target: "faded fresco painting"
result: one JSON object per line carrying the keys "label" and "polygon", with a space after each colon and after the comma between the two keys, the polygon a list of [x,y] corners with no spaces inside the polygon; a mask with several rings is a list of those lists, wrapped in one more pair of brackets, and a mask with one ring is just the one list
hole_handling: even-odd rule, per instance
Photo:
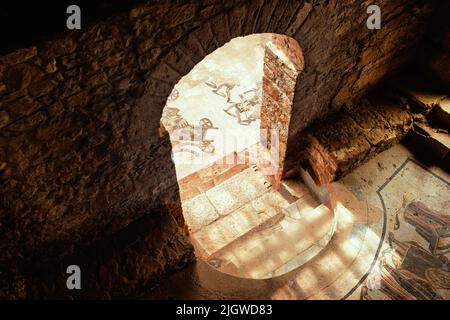
{"label": "faded fresco painting", "polygon": [[261,34],[246,37],[244,42],[239,38],[233,40],[201,61],[191,72],[180,80],[168,98],[166,107],[161,120],[162,124],[171,136],[174,160],[177,165],[177,174],[180,179],[234,152],[239,152],[258,143],[260,139],[260,111],[261,107],[264,47],[271,39],[270,35]]}

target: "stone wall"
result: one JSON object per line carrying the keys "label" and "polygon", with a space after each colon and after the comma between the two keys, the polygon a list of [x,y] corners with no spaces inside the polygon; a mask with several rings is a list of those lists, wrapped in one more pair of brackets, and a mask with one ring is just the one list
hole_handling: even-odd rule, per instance
{"label": "stone wall", "polygon": [[[389,73],[412,59],[433,3],[416,0],[378,0],[383,12],[383,29],[376,31],[366,29],[366,2],[329,0],[323,1],[208,0],[204,1],[166,1],[150,2],[76,32],[69,32],[54,40],[17,50],[0,58],[0,278],[7,279],[0,291],[0,297],[49,297],[53,287],[36,287],[31,280],[45,273],[65,279],[64,270],[42,269],[36,265],[53,265],[51,261],[65,261],[85,247],[96,248],[95,244],[120,232],[143,217],[153,221],[152,229],[165,230],[169,220],[160,218],[162,214],[172,214],[178,224],[175,234],[184,237],[184,222],[180,212],[180,201],[174,166],[170,159],[170,144],[167,135],[161,138],[158,133],[160,117],[167,97],[175,84],[209,53],[235,37],[255,33],[270,32],[291,36],[301,44],[305,58],[305,69],[297,81],[289,133],[292,138],[313,120],[346,105],[352,105],[369,89]],[[137,272],[138,261],[162,251],[166,242],[132,233],[125,246],[133,249],[120,251],[122,256],[131,251],[129,260],[123,257],[120,263],[129,264],[128,272]],[[167,264],[148,260],[150,267],[143,278],[154,279],[172,266],[188,262],[191,250],[186,240],[183,245],[174,246]],[[132,287],[139,282],[127,281],[118,266],[109,274],[110,280]],[[136,253],[137,247],[142,249],[141,257]],[[116,288],[121,286],[109,284],[106,288]],[[156,232],[155,238],[167,236]],[[142,247],[134,245],[144,240]],[[139,231],[151,233],[151,229]]]}
{"label": "stone wall", "polygon": [[450,11],[450,2],[446,1],[440,1],[434,13],[424,41],[423,42],[420,47],[420,55],[419,64],[422,70],[429,75],[430,75],[445,84],[450,89],[450,23],[448,18],[448,14]]}
{"label": "stone wall", "polygon": [[302,132],[296,140],[297,144],[289,151],[295,153],[295,157],[291,156],[287,165],[286,176],[300,175],[300,168],[307,169],[318,185],[330,183],[343,177],[360,165],[385,150],[400,142],[407,134],[413,126],[414,113],[391,96],[390,92],[386,88],[382,88],[361,99],[357,105],[352,108],[345,108],[312,125]]}

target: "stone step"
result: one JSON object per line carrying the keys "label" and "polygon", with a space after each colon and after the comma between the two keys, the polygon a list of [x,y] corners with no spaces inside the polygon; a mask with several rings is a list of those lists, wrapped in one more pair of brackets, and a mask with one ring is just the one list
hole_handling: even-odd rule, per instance
{"label": "stone step", "polygon": [[288,191],[291,195],[298,199],[308,194],[310,194],[310,191],[304,183],[302,183],[297,179],[290,179],[288,180],[283,180],[281,183],[284,189]]}
{"label": "stone step", "polygon": [[195,197],[218,185],[251,166],[238,162],[238,154],[235,152],[189,175],[178,180],[180,191],[181,200],[186,201]]}
{"label": "stone step", "polygon": [[445,170],[450,170],[450,135],[447,131],[431,127],[428,123],[416,123],[403,142],[403,144],[411,150],[420,161],[427,165],[436,165],[440,166]]}
{"label": "stone step", "polygon": [[311,211],[315,210],[320,204],[312,194],[304,194],[301,198],[296,201],[288,206],[284,211],[285,215],[291,218],[296,219],[301,219],[304,214],[308,214]]}
{"label": "stone step", "polygon": [[283,208],[290,204],[280,195],[274,191],[269,191],[257,197],[256,199],[250,200],[241,207],[202,228],[193,234],[193,239],[196,243],[196,246],[201,248],[205,255],[205,259],[232,243],[237,239],[252,231],[257,230],[263,225],[271,224],[275,221],[279,221],[284,217]]}
{"label": "stone step", "polygon": [[265,178],[256,168],[250,167],[233,176],[220,184],[212,188],[205,192],[208,199],[217,210],[221,216],[225,216],[249,203],[255,199],[268,192],[271,188],[270,183],[265,180]]}
{"label": "stone step", "polygon": [[242,164],[233,166],[222,164],[214,164],[211,166],[206,168],[201,172],[197,172],[179,181],[180,193],[181,200],[184,202],[194,198],[200,194],[205,192],[212,188],[219,185],[229,179],[250,167]]}
{"label": "stone step", "polygon": [[450,132],[450,96],[440,101],[439,104],[434,107],[430,113],[428,117],[431,121],[433,125],[446,130],[448,131],[446,132]]}
{"label": "stone step", "polygon": [[320,205],[315,209],[304,213],[299,220],[286,217],[276,224],[264,229],[252,233],[250,237],[244,237],[235,242],[232,247],[224,249],[210,257],[210,264],[214,266],[219,270],[223,272],[246,278],[252,278],[261,279],[271,277],[275,273],[279,274],[283,271],[290,269],[294,269],[301,265],[294,265],[293,261],[301,264],[302,260],[298,257],[305,252],[304,264],[311,257],[311,253],[314,255],[319,253],[306,251],[317,243],[323,245],[323,239],[331,238],[334,226],[334,216],[330,209],[324,205]]}
{"label": "stone step", "polygon": [[[283,265],[275,270],[267,274],[265,278],[269,278],[279,276],[287,273],[305,264],[317,255],[327,248],[327,246],[333,236],[336,229],[337,223],[337,218],[335,214],[331,213],[331,223],[327,232],[317,241],[305,250],[301,252]],[[329,210],[329,208],[324,205],[323,206]],[[309,212],[305,215],[307,215],[311,212]],[[324,210],[328,213],[326,209]]]}
{"label": "stone step", "polygon": [[[214,181],[211,180],[214,184],[208,189],[203,190],[188,200],[182,199],[183,214],[190,231],[194,233],[218,219],[243,206],[267,192],[271,186],[255,168],[244,168],[236,166],[235,167],[221,173],[223,174],[230,173],[230,176],[228,176],[215,185]],[[212,177],[212,179],[222,179],[219,177]],[[201,188],[201,186],[192,186],[197,188]],[[246,182],[244,185],[242,181]]]}
{"label": "stone step", "polygon": [[[233,264],[233,260],[228,260],[217,258],[227,254],[235,250],[239,250],[238,248],[242,246],[242,243],[246,243],[247,245],[251,246],[251,244],[256,245],[262,238],[266,239],[269,234],[274,232],[273,230],[280,228],[279,223],[286,218],[282,213],[280,213],[268,219],[262,223],[241,236],[236,238],[220,249],[213,254],[208,256],[205,260],[209,263],[208,264],[219,270],[222,268],[225,268],[225,270],[235,270],[236,266]],[[228,267],[225,265],[230,265]]]}
{"label": "stone step", "polygon": [[420,75],[412,75],[408,74],[406,75],[401,75],[391,78],[388,82],[396,93],[400,92],[405,98],[419,108],[421,112],[428,114],[431,110],[448,96],[447,90],[437,89],[439,88],[438,84],[428,79],[424,82],[424,77]]}

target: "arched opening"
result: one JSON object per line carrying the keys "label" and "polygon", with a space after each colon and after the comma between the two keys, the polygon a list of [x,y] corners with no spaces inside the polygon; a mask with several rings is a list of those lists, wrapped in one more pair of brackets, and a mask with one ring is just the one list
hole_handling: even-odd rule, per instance
{"label": "arched opening", "polygon": [[172,157],[176,170],[184,216],[197,257],[205,261],[212,267],[224,273],[243,278],[264,279],[280,276],[295,269],[317,254],[333,235],[335,220],[331,209],[322,203],[329,200],[322,190],[307,188],[315,186],[305,173],[306,185],[302,180],[281,181],[289,129],[291,111],[297,78],[303,69],[304,61],[299,44],[290,37],[273,34],[255,34],[248,36],[235,38],[206,57],[176,84],[168,98],[161,119],[161,134],[168,133],[172,144]]}

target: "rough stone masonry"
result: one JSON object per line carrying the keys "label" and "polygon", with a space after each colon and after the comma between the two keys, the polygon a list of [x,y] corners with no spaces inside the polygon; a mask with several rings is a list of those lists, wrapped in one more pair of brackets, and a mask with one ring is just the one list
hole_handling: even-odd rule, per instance
{"label": "rough stone masonry", "polygon": [[[180,208],[179,192],[174,168],[170,158],[171,147],[168,138],[158,135],[160,117],[167,97],[178,80],[207,55],[233,38],[254,33],[269,32],[291,36],[301,45],[305,59],[305,69],[297,80],[289,134],[292,138],[312,121],[344,106],[355,105],[359,98],[388,75],[413,59],[422,35],[425,31],[434,2],[417,0],[377,1],[383,13],[383,27],[379,30],[367,30],[366,25],[366,1],[320,1],[210,0],[206,1],[150,1],[85,27],[80,31],[63,33],[45,42],[40,41],[28,47],[17,47],[0,58],[0,297],[121,297],[138,294],[137,289],[153,284],[165,273],[183,267],[193,259]],[[93,281],[86,281],[81,292],[69,292],[65,287],[65,266],[70,262],[79,264],[88,271]]]}

